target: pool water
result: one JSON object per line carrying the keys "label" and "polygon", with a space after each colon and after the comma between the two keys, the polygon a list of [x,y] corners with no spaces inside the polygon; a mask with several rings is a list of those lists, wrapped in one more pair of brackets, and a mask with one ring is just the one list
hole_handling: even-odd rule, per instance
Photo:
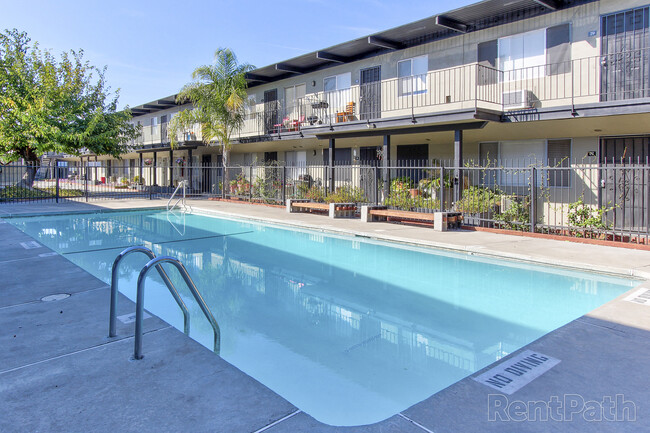
{"label": "pool water", "polygon": [[[9,219],[9,222],[108,284],[115,255],[128,246],[145,245],[157,255],[170,255],[183,261],[222,329],[221,356],[321,422],[334,425],[360,425],[384,420],[623,293],[638,283],[630,280],[441,251],[265,225],[253,222],[196,215],[175,215],[162,211],[140,211]],[[145,308],[182,331],[182,314],[157,275],[151,273],[146,285]],[[190,336],[211,349],[212,330],[172,267],[167,269],[192,313]],[[119,290],[135,300],[137,275],[148,258],[134,253],[121,262]],[[145,335],[143,349],[146,356],[147,340]]]}

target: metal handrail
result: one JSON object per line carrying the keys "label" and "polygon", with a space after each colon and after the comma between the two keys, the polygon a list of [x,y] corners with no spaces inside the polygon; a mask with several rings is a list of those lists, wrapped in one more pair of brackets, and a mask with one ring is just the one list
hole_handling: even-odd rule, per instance
{"label": "metal handrail", "polygon": [[[152,260],[156,258],[155,254],[149,249],[143,246],[134,246],[125,249],[117,256],[112,266],[111,289],[109,321],[109,337],[116,337],[116,315],[118,287],[118,268],[121,261],[126,255],[135,252],[140,252],[146,255]],[[162,279],[182,311],[184,320],[184,330],[185,334],[189,335],[190,328],[189,319],[189,312],[184,302],[178,293],[162,266],[157,265],[156,268]]]}
{"label": "metal handrail", "polygon": [[[173,210],[178,205],[181,201],[184,211],[186,207],[185,199],[186,201],[186,188],[187,182],[186,180],[182,180],[175,189],[167,203],[167,211]],[[177,201],[170,207],[172,201],[178,192],[182,187],[182,197],[179,197]]]}
{"label": "metal handrail", "polygon": [[148,262],[140,272],[137,283],[136,306],[135,331],[135,336],[134,359],[142,359],[142,326],[144,310],[144,282],[149,271],[163,263],[171,263],[177,268],[203,313],[210,323],[213,329],[214,335],[214,346],[213,350],[216,354],[220,354],[220,328],[208,307],[183,264],[176,258],[168,256],[161,256]]}
{"label": "metal handrail", "polygon": [[[170,218],[170,214],[175,216],[178,218],[179,216],[175,213],[173,211],[169,211],[166,215],[167,219],[170,224],[176,231],[181,236],[185,236],[186,229],[185,218],[185,213],[182,213],[183,230],[182,231],[177,228]],[[179,224],[181,223],[177,221]]]}

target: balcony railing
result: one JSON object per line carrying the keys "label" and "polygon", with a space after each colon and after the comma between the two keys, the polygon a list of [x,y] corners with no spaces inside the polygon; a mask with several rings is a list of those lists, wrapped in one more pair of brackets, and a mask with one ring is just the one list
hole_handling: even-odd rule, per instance
{"label": "balcony railing", "polygon": [[[171,138],[167,123],[162,124],[142,126],[141,135],[131,142],[131,146],[135,148],[147,145],[170,144]],[[179,143],[191,141],[202,141],[201,125],[196,124],[177,134],[177,140]]]}
{"label": "balcony railing", "polygon": [[382,118],[420,115],[467,109],[479,109],[503,112],[565,106],[650,97],[650,49],[644,49],[509,70],[501,70],[475,63],[433,71],[417,76],[397,78],[353,86],[347,89],[325,92],[316,92],[294,102],[279,101],[269,110],[270,104],[257,104],[246,116],[243,126],[237,135],[240,139],[305,130],[315,126],[339,124],[347,122],[376,120]]}

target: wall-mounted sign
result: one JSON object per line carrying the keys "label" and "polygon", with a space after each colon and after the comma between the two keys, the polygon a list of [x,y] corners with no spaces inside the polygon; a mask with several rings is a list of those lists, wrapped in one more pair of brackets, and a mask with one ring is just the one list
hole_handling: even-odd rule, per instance
{"label": "wall-mounted sign", "polygon": [[589,37],[595,37],[597,35],[597,31],[595,30],[591,30],[593,31],[589,31],[588,34]]}
{"label": "wall-mounted sign", "polygon": [[588,151],[587,154],[588,157],[596,157],[597,155],[596,151]]}

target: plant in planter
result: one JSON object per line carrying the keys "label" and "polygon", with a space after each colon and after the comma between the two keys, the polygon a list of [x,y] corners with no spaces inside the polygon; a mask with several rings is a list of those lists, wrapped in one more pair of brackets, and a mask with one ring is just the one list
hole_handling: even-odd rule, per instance
{"label": "plant in planter", "polygon": [[600,207],[589,205],[584,203],[582,196],[579,200],[568,205],[568,224],[573,228],[570,233],[574,236],[579,237],[584,237],[593,238],[602,236],[599,232],[609,229],[609,225],[606,219],[606,213],[614,209],[616,206],[608,207]]}
{"label": "plant in planter", "polygon": [[236,194],[237,192],[238,181],[236,179],[234,180],[229,181],[229,188],[230,194]]}
{"label": "plant in planter", "polygon": [[439,201],[434,199],[418,195],[413,196],[411,193],[413,183],[412,178],[404,177],[393,179],[391,182],[390,193],[388,198],[384,200],[384,205],[403,210],[430,209],[437,209],[439,206]]}
{"label": "plant in planter", "polygon": [[[439,193],[440,189],[440,177],[437,173],[430,177],[421,179],[418,184],[418,188],[422,191],[425,197],[429,197],[438,198]],[[448,175],[444,175],[444,189],[449,190],[453,188],[453,183],[452,178]]]}
{"label": "plant in planter", "polygon": [[238,178],[237,183],[237,193],[240,195],[248,195],[250,192],[250,184],[247,179],[242,176],[241,178]]}
{"label": "plant in planter", "polygon": [[115,188],[120,189],[126,189],[128,188],[130,183],[128,178],[124,177],[120,177],[118,180],[117,185],[116,183]]}
{"label": "plant in planter", "polygon": [[361,189],[350,185],[345,185],[340,187],[333,193],[328,194],[325,200],[328,203],[363,203],[368,201],[365,196],[365,192]]}
{"label": "plant in planter", "polygon": [[143,177],[136,175],[133,179],[133,183],[132,188],[139,190],[142,190],[144,186],[144,181]]}
{"label": "plant in planter", "polygon": [[[466,214],[466,220],[471,222],[473,220],[483,224],[485,220],[492,220],[495,213],[498,214],[501,201],[501,194],[486,188],[474,186],[470,186],[462,192],[462,197],[455,205],[455,209]],[[492,224],[488,221],[487,226]]]}
{"label": "plant in planter", "polygon": [[304,198],[311,200],[315,202],[324,202],[326,197],[324,189],[321,187],[314,185],[305,192]]}
{"label": "plant in planter", "polygon": [[530,199],[529,195],[522,198],[505,195],[501,197],[501,203],[500,212],[494,215],[498,227],[501,228],[524,231],[530,229]]}

